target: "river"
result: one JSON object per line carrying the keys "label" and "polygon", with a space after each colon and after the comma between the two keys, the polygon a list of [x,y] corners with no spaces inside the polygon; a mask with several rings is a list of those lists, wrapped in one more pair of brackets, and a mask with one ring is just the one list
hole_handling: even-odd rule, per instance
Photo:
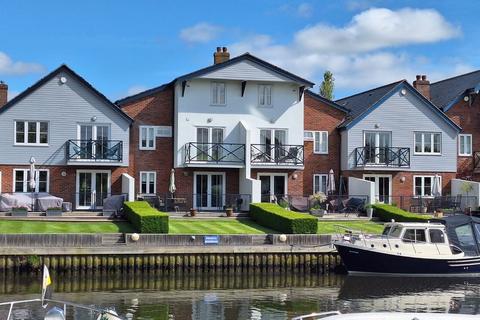
{"label": "river", "polygon": [[[137,319],[256,319],[260,320],[279,319],[289,319],[294,316],[312,312],[338,310],[347,312],[360,311],[407,311],[475,314],[479,312],[480,304],[480,279],[350,277],[344,275],[290,274],[237,274],[217,273],[213,275],[206,273],[182,274],[159,272],[143,272],[132,274],[123,274],[102,272],[94,274],[86,272],[79,273],[53,274],[54,298],[83,304],[107,307],[114,306],[119,313]],[[4,301],[35,298],[39,296],[41,274],[21,274],[12,272],[0,275],[0,301]],[[14,309],[14,319],[41,319],[44,312],[38,305],[28,308],[22,304]],[[87,312],[76,309],[68,309],[69,319],[92,319]],[[0,319],[5,319],[7,310],[0,308]]]}

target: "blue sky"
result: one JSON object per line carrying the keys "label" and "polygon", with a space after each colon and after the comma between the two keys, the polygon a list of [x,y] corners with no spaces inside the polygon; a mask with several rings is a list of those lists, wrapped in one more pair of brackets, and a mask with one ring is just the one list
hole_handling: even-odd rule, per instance
{"label": "blue sky", "polygon": [[0,0],[0,18],[2,29],[0,45],[0,78],[9,84],[12,96],[23,90],[62,63],[66,63],[106,95],[113,100],[165,83],[178,76],[211,64],[215,46],[228,46],[234,56],[247,51],[319,84],[325,69],[332,70],[336,78],[336,98],[404,78],[412,80],[416,74],[427,74],[430,79],[435,80],[480,68],[480,48],[476,40],[478,25],[478,1],[392,1],[370,0],[320,1],[117,1],[109,0],[55,1],[6,1]]}

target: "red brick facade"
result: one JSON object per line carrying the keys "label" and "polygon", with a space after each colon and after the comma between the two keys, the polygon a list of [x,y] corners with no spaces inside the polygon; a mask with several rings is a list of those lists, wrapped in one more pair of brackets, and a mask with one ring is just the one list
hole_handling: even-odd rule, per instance
{"label": "red brick facade", "polygon": [[[480,151],[480,100],[477,95],[475,95],[470,97],[470,101],[467,102],[462,99],[449,109],[446,113],[449,118],[462,128],[461,134],[472,134],[472,152]],[[458,156],[457,161],[457,178],[463,178],[472,179],[476,181],[480,181],[480,173],[474,172],[474,155],[470,156]]]}

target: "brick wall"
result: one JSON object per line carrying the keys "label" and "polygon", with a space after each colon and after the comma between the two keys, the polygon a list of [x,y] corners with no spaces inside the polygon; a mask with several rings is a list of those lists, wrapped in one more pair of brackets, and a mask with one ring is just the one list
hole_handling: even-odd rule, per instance
{"label": "brick wall", "polygon": [[135,178],[136,186],[136,192],[140,191],[140,180],[139,173],[142,171],[155,171],[157,174],[157,193],[164,193],[168,192],[168,188],[171,170],[173,167],[173,154],[174,142],[173,138],[156,138],[156,150],[139,150],[139,126],[143,125],[170,126],[174,125],[173,113],[174,109],[173,100],[173,86],[167,86],[162,90],[143,98],[122,104],[122,110],[135,120],[130,131],[130,158],[129,173]]}
{"label": "brick wall", "polygon": [[315,131],[329,131],[328,142],[328,154],[313,154],[314,141],[304,141],[305,164],[305,168],[302,175],[302,178],[298,180],[303,182],[303,195],[311,195],[313,192],[313,174],[327,174],[333,168],[336,177],[337,185],[340,172],[340,134],[336,127],[343,121],[346,113],[328,105],[306,92],[304,101],[305,105],[304,112],[304,129]]}
{"label": "brick wall", "polygon": [[[451,119],[463,129],[461,133],[472,134],[472,148],[473,152],[480,151],[480,96],[475,95],[469,100],[473,102],[470,106],[470,102],[466,102],[462,99],[448,110],[446,114]],[[472,156],[467,157],[463,156],[458,156],[457,161],[457,178],[471,178],[477,181],[480,181],[480,173],[473,173],[474,163],[474,157]]]}

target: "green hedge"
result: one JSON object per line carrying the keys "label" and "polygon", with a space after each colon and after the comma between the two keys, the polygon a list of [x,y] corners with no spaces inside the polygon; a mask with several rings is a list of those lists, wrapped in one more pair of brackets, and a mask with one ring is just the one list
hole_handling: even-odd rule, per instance
{"label": "green hedge", "polygon": [[393,218],[397,222],[424,222],[433,217],[429,215],[423,215],[411,213],[394,206],[386,204],[374,204],[373,207],[374,211],[374,215],[381,219],[379,220],[386,222],[390,222]]}
{"label": "green hedge", "polygon": [[250,215],[255,221],[261,225],[275,230],[281,232],[291,234],[316,234],[318,227],[318,219],[310,215],[293,212],[285,209],[276,204],[266,203],[257,203],[253,204],[250,204]]}
{"label": "green hedge", "polygon": [[168,214],[159,211],[152,207],[145,201],[135,201],[131,202],[124,202],[124,211],[127,218],[140,233],[168,233],[169,229],[169,218]]}

